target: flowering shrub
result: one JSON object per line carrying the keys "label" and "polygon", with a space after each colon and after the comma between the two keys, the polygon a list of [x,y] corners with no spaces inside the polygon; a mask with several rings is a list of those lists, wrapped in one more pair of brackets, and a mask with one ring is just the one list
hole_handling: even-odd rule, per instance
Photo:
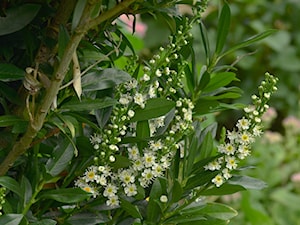
{"label": "flowering shrub", "polygon": [[[214,52],[209,49],[213,41],[208,39],[201,16],[207,6],[207,1],[142,1],[126,0],[120,2],[74,1],[73,5],[64,0],[58,8],[49,4],[58,13],[53,21],[47,18],[54,15],[40,15],[39,9],[47,6],[35,4],[13,6],[4,20],[8,25],[18,9],[25,13],[34,14],[20,29],[21,34],[26,25],[43,38],[35,48],[38,54],[15,65],[9,62],[18,61],[15,54],[7,54],[0,58],[5,62],[0,64],[1,84],[7,92],[2,92],[4,113],[0,116],[1,134],[1,145],[0,184],[3,188],[0,194],[3,214],[0,218],[0,224],[121,224],[225,224],[237,214],[234,209],[226,205],[210,201],[204,196],[229,194],[247,189],[264,187],[264,182],[239,174],[238,162],[250,155],[251,143],[262,134],[261,118],[268,106],[268,100],[276,89],[277,78],[267,73],[258,90],[258,94],[252,96],[253,104],[247,107],[241,104],[233,104],[231,100],[241,97],[242,90],[232,84],[238,80],[232,66],[220,65],[224,56],[258,41],[273,33],[272,30],[261,33],[228,49],[224,49],[230,23],[230,7],[225,3],[221,10]],[[132,14],[134,19],[132,27],[134,32],[136,15],[144,14],[155,16],[170,25],[171,34],[167,43],[161,43],[161,47],[149,55],[138,54],[132,35],[123,30],[118,19],[122,14]],[[217,124],[207,118],[225,110],[244,110],[245,114],[237,123],[235,130],[221,133],[221,140],[217,141]],[[205,62],[199,60],[194,51],[197,36],[193,36],[193,30],[198,28],[205,53]],[[194,13],[188,16],[181,15],[175,10],[178,3],[186,3]],[[21,98],[9,82],[14,82],[25,94]],[[6,27],[5,34],[10,36],[16,31]],[[44,21],[52,21],[47,28]]]}

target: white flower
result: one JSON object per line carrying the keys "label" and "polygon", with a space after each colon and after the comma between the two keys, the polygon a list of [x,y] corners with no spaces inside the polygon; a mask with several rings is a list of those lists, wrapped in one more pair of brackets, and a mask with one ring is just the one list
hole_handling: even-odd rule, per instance
{"label": "white flower", "polygon": [[96,172],[97,174],[97,168],[96,166],[92,166],[88,168],[84,175],[84,178],[83,178],[86,182],[90,182],[91,180],[91,182],[95,180],[97,175]]}
{"label": "white flower", "polygon": [[119,103],[123,105],[127,105],[132,101],[132,97],[128,94],[123,94],[120,96]]}
{"label": "white flower", "polygon": [[239,120],[238,119],[237,127],[241,130],[248,130],[250,125],[250,121],[248,119],[244,118],[243,118]]}
{"label": "white flower", "polygon": [[128,153],[129,159],[130,159],[134,160],[138,158],[139,156],[139,151],[137,147],[136,146],[132,146],[134,147],[128,148],[128,151],[129,155]]}
{"label": "white flower", "polygon": [[137,193],[137,188],[135,184],[127,184],[129,185],[125,186],[124,191],[126,195],[130,197],[131,196],[135,196]]}
{"label": "white flower", "polygon": [[224,178],[222,177],[223,176],[219,174],[213,178],[212,181],[216,186],[216,187],[220,187],[224,182]]}
{"label": "white flower", "polygon": [[109,148],[113,151],[118,151],[119,149],[117,145],[112,144],[108,146],[110,147]]}
{"label": "white flower", "polygon": [[96,181],[98,183],[103,186],[106,186],[107,184],[107,177],[106,176],[102,174],[100,177],[99,175]]}
{"label": "white flower", "polygon": [[102,140],[100,134],[94,133],[93,136],[90,137],[90,140],[91,144],[96,145],[96,144],[100,144]]}
{"label": "white flower", "polygon": [[209,163],[204,167],[206,170],[212,170],[210,171],[219,170],[221,169],[221,164],[216,160],[213,161]]}
{"label": "white flower", "polygon": [[156,96],[156,88],[152,85],[151,85],[148,92],[149,98],[155,98]]}
{"label": "white flower", "polygon": [[136,88],[138,83],[137,80],[133,79],[129,81],[125,84],[125,88],[128,90],[131,90]]}
{"label": "white flower", "polygon": [[162,140],[158,140],[156,141],[152,140],[149,142],[149,146],[151,150],[156,151],[162,149],[163,145],[161,141]]}
{"label": "white flower", "polygon": [[155,177],[159,177],[163,174],[163,170],[162,166],[158,164],[154,164],[152,168],[153,172],[153,174]]}
{"label": "white flower", "polygon": [[109,161],[111,162],[115,162],[115,157],[112,155],[109,156]]}
{"label": "white flower", "polygon": [[132,173],[132,171],[128,170],[123,170],[123,171],[119,173],[120,179],[124,184],[124,185],[128,185],[130,183],[134,183],[135,179],[135,178]]}
{"label": "white flower", "polygon": [[109,206],[119,206],[119,199],[117,195],[113,195],[115,196],[110,196],[106,202],[106,205]]}
{"label": "white flower", "polygon": [[142,108],[146,107],[145,106],[145,100],[144,96],[140,93],[136,93],[134,97],[134,102],[140,106]]}
{"label": "white flower", "polygon": [[226,180],[230,179],[232,176],[230,173],[228,168],[226,168],[222,170],[223,176]]}
{"label": "white flower", "polygon": [[148,74],[144,74],[142,78],[140,78],[144,81],[149,81],[150,80],[150,76]]}
{"label": "white flower", "polygon": [[133,165],[133,169],[137,171],[141,171],[144,167],[144,165],[141,159],[139,158],[135,159],[134,158]]}
{"label": "white flower", "polygon": [[149,152],[147,153],[145,153],[143,159],[144,159],[144,163],[146,167],[151,167],[155,164],[155,160],[156,158],[154,154],[155,153]]}
{"label": "white flower", "polygon": [[226,164],[226,168],[230,169],[231,170],[236,169],[237,167],[237,161],[235,157],[233,156],[227,156],[225,159]]}
{"label": "white flower", "polygon": [[115,185],[109,184],[108,184],[105,189],[103,193],[103,196],[106,197],[112,197],[116,195],[117,191],[117,187]]}

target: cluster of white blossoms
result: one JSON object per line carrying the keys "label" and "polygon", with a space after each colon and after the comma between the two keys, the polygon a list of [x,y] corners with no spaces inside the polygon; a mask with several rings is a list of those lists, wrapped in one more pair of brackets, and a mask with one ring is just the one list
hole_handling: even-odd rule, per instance
{"label": "cluster of white blossoms", "polygon": [[227,131],[225,143],[220,144],[217,148],[221,156],[208,163],[205,167],[206,170],[215,171],[220,171],[220,173],[215,176],[212,181],[218,188],[227,180],[232,177],[231,171],[236,169],[239,161],[250,155],[251,145],[257,137],[261,136],[262,132],[262,123],[261,117],[269,107],[267,103],[269,100],[272,93],[277,90],[276,85],[278,79],[268,73],[265,74],[265,79],[258,88],[259,94],[252,96],[253,105],[245,108],[245,116],[237,121],[236,129],[232,131]]}
{"label": "cluster of white blossoms", "polygon": [[[180,149],[180,142],[184,136],[188,134],[193,130],[192,122],[192,112],[194,107],[190,99],[178,97],[177,92],[181,90],[183,81],[185,64],[177,52],[187,41],[191,36],[189,31],[191,27],[187,22],[187,26],[181,26],[178,33],[174,38],[170,38],[170,44],[164,48],[160,48],[158,53],[146,64],[142,70],[142,75],[118,86],[116,90],[115,98],[119,101],[113,108],[110,118],[106,126],[101,133],[97,133],[91,136],[90,140],[95,150],[94,164],[88,168],[84,174],[76,181],[75,185],[90,193],[95,197],[100,195],[105,197],[107,206],[115,207],[119,205],[121,196],[135,197],[143,189],[151,185],[155,178],[163,176],[165,171],[170,167],[173,158],[176,151]],[[174,106],[167,114],[145,120],[149,127],[149,136],[140,142],[138,141],[130,141],[137,137],[138,129],[138,121],[133,120],[137,110],[145,109],[148,100],[156,98],[165,99],[174,103]]]}

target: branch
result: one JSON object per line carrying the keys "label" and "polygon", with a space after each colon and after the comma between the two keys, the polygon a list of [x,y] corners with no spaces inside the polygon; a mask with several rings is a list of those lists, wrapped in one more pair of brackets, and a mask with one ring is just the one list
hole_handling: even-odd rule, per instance
{"label": "branch", "polygon": [[59,91],[61,85],[69,68],[72,57],[85,33],[90,29],[110,19],[114,19],[127,9],[130,5],[137,0],[126,0],[121,3],[117,5],[113,8],[103,13],[96,18],[90,21],[90,15],[96,2],[94,0],[90,0],[87,4],[83,12],[82,16],[78,25],[70,39],[63,56],[58,67],[54,73],[53,76],[50,87],[46,91],[45,97],[37,108],[36,115],[33,121],[31,121],[26,131],[22,137],[14,145],[12,149],[8,154],[0,166],[0,176],[5,175],[9,169],[17,159],[21,155],[25,153],[30,147],[33,140],[43,125],[47,114],[49,110],[52,103],[56,97]]}

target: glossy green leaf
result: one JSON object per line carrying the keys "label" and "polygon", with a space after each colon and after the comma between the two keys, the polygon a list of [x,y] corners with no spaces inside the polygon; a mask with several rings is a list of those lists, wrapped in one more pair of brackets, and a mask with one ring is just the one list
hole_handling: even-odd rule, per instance
{"label": "glossy green leaf", "polygon": [[130,215],[134,218],[138,218],[142,219],[142,217],[141,213],[139,209],[136,205],[134,205],[128,201],[122,198],[121,200],[121,204],[120,204],[122,208],[123,209]]}
{"label": "glossy green leaf", "polygon": [[108,68],[98,72],[93,72],[89,73],[82,77],[82,87],[83,91],[89,91],[102,90],[114,87],[115,86],[128,81],[132,78],[131,77],[127,72],[117,69],[113,68]]}
{"label": "glossy green leaf", "polygon": [[91,195],[90,193],[86,192],[79,188],[59,188],[61,189],[49,190],[51,191],[46,191],[39,196],[39,198],[44,199],[50,199],[55,200],[59,202],[71,204],[69,203],[76,203],[81,202],[89,198]]}
{"label": "glossy green leaf", "polygon": [[0,217],[0,224],[7,225],[19,225],[19,224],[23,218],[23,215],[21,214],[6,214],[1,216]]}
{"label": "glossy green leaf", "polygon": [[131,121],[137,121],[148,120],[150,119],[159,117],[164,115],[168,113],[171,109],[175,107],[175,103],[172,101],[162,98],[154,98],[147,100],[147,102],[144,109],[138,108],[139,109],[135,110],[135,114]]}
{"label": "glossy green leaf", "polygon": [[22,191],[18,182],[14,179],[10,177],[6,176],[2,176],[1,178],[0,176],[0,185],[11,191],[15,193],[20,197],[22,197]]}
{"label": "glossy green leaf", "polygon": [[215,52],[218,56],[220,54],[223,48],[227,38],[229,30],[230,24],[230,20],[231,14],[229,6],[226,2],[223,7],[218,21],[217,36],[216,48]]}
{"label": "glossy green leaf", "polygon": [[112,106],[116,103],[116,100],[112,98],[106,97],[105,98],[99,99],[84,99],[80,101],[78,99],[74,99],[68,102],[61,106],[61,109],[65,110],[74,111],[90,111],[92,110],[104,108]]}
{"label": "glossy green leaf", "polygon": [[208,93],[206,92],[211,92],[216,90],[219,88],[224,87],[229,84],[233,81],[238,81],[237,77],[236,79],[236,74],[232,72],[219,72],[221,73],[217,73],[211,74],[210,80],[206,87],[203,90],[203,92]]}
{"label": "glossy green leaf", "polygon": [[197,88],[197,89],[202,90],[209,84],[211,75],[205,70],[200,79],[199,84]]}
{"label": "glossy green leaf", "polygon": [[246,189],[254,189],[259,190],[267,187],[267,185],[264,181],[254,178],[247,176],[234,175],[228,182],[230,184],[239,185],[245,188]]}
{"label": "glossy green leaf", "polygon": [[5,127],[14,125],[21,122],[24,122],[24,120],[19,117],[12,115],[2,115],[4,116],[0,116],[0,127]]}
{"label": "glossy green leaf", "polygon": [[19,68],[12,64],[8,64],[0,63],[0,81],[6,82],[18,80],[22,80],[25,76],[25,71]]}
{"label": "glossy green leaf", "polygon": [[23,4],[17,6],[8,8],[5,13],[6,13],[6,17],[0,17],[0,36],[12,33],[22,29],[23,28],[27,25],[34,19],[38,12],[41,6],[37,4]]}
{"label": "glossy green leaf", "polygon": [[31,225],[55,225],[58,223],[56,221],[49,219],[42,219],[42,220],[32,223],[29,224]]}
{"label": "glossy green leaf", "polygon": [[185,189],[187,190],[204,185],[211,182],[211,180],[220,172],[218,171],[202,171],[204,172],[197,173],[189,177],[189,178],[186,184]]}
{"label": "glossy green leaf", "polygon": [[239,49],[244,48],[248,46],[265,38],[271,35],[277,31],[278,30],[271,29],[269,30],[267,30],[248,39],[232,47],[228,50],[223,53],[219,58],[224,57],[224,56],[234,52]]}
{"label": "glossy green leaf", "polygon": [[73,157],[74,153],[74,149],[71,143],[67,140],[62,144],[58,144],[54,150],[53,157],[48,160],[46,164],[46,168],[47,172],[48,173],[53,176],[56,176],[64,170],[68,165],[70,161]]}
{"label": "glossy green leaf", "polygon": [[201,144],[201,146],[199,150],[199,157],[196,158],[199,160],[200,160],[210,157],[214,146],[214,141],[211,133],[209,132],[208,132],[205,137]]}

